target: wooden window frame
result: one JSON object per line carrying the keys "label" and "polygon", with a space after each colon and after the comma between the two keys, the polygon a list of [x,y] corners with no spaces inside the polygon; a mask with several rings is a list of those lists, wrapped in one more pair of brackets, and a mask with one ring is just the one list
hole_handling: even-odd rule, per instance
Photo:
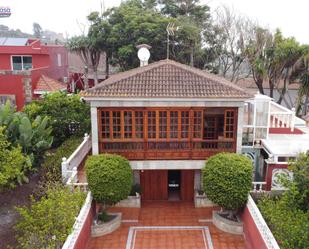
{"label": "wooden window frame", "polygon": [[[204,115],[208,108],[199,108],[191,107],[193,108],[183,107],[157,107],[159,108],[154,107],[120,108],[113,107],[111,108],[98,108],[98,133],[100,142],[104,142],[113,141],[117,142],[126,141],[145,141],[143,142],[152,141],[202,141],[208,139],[204,139]],[[229,141],[236,140],[237,124],[237,108],[224,108],[224,122],[223,133],[225,141]],[[132,137],[126,138],[124,136],[124,112],[131,112],[132,116]],[[155,118],[156,132],[155,137],[151,138],[148,137],[148,112],[155,112]],[[102,133],[102,112],[109,112],[109,130],[110,138],[103,138]],[[202,138],[194,138],[195,127],[198,125],[195,124],[194,113],[197,112],[201,112],[202,118],[201,130]],[[113,112],[120,112],[120,138],[114,138],[113,123]],[[166,138],[160,138],[159,115],[161,111],[166,111]],[[136,112],[142,112],[142,128],[143,138],[136,138]],[[171,135],[171,112],[177,113],[177,137],[172,139]],[[182,116],[181,117],[182,112],[188,112],[188,135],[185,139],[181,137],[183,131]],[[227,124],[228,120],[227,113],[232,111],[234,114],[232,126],[234,131],[227,131]],[[232,133],[234,137],[228,137],[226,133]]]}

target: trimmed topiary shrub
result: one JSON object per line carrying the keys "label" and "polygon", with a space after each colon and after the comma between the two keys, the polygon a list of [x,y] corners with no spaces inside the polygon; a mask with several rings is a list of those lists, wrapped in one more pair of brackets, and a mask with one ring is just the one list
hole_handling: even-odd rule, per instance
{"label": "trimmed topiary shrub", "polygon": [[244,206],[247,200],[249,192],[252,186],[252,162],[245,156],[233,153],[220,153],[211,157],[207,161],[205,166],[202,171],[203,177],[203,188],[208,198],[215,203],[227,210],[235,211]]}
{"label": "trimmed topiary shrub", "polygon": [[123,199],[127,198],[130,193],[133,180],[132,174],[132,170],[130,166],[129,161],[123,157],[118,155],[106,154],[102,154],[98,155],[89,156],[85,164],[86,166],[86,172],[88,183],[89,189],[91,190],[93,197],[96,201],[105,205],[111,205],[116,203]]}

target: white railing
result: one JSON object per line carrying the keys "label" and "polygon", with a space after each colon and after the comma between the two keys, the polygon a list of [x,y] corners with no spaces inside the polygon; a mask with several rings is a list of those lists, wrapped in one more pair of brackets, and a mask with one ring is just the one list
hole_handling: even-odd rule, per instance
{"label": "white railing", "polygon": [[[72,153],[68,159],[64,157],[62,160],[61,168],[62,170],[62,178],[66,181],[68,180],[67,179],[71,178],[74,173],[75,172],[76,172],[78,167],[82,162],[90,150],[92,145],[90,136],[87,134],[85,134],[83,142],[79,145],[77,149]],[[77,175],[76,173],[76,177],[77,179]]]}
{"label": "white railing", "polygon": [[79,236],[86,221],[90,211],[91,211],[92,197],[90,192],[88,192],[85,202],[82,208],[81,209],[79,214],[73,226],[73,230],[72,232],[67,238],[63,246],[62,245],[62,249],[74,249],[77,239]]}
{"label": "white railing", "polygon": [[268,249],[280,249],[280,248],[271,231],[267,225],[263,217],[255,203],[251,196],[249,195],[247,206],[251,216],[253,218],[255,225],[256,223],[257,228],[261,235],[264,242]]}
{"label": "white railing", "polygon": [[266,182],[252,182],[253,187],[252,191],[255,192],[261,192],[265,191],[266,187]]}
{"label": "white railing", "polygon": [[271,118],[270,123],[270,127],[273,128],[282,128],[284,127],[289,128],[293,131],[294,130],[295,122],[295,112],[294,110],[290,110],[287,108],[276,103],[272,101],[270,103],[270,116]]}

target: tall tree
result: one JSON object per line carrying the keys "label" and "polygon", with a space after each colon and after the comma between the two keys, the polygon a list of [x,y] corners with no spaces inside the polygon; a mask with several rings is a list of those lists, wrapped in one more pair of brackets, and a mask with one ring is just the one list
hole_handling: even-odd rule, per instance
{"label": "tall tree", "polygon": [[140,0],[129,0],[120,4],[120,6],[108,10],[104,13],[104,17],[109,24],[111,28],[109,35],[106,41],[110,46],[113,51],[111,62],[113,64],[118,64],[122,70],[125,70],[139,66],[139,61],[136,55],[136,46],[145,43],[152,46],[151,53],[151,60],[156,61],[165,58],[166,52],[166,27],[170,19],[163,16],[155,9],[151,9],[147,8],[149,2],[148,0],[146,7],[144,2]]}
{"label": "tall tree", "polygon": [[261,94],[264,94],[264,88],[263,83],[267,76],[267,72],[266,70],[269,64],[268,57],[268,51],[272,45],[273,36],[271,32],[267,29],[262,28],[257,25],[254,29],[254,36],[246,48],[245,53],[251,68],[252,76]]}
{"label": "tall tree", "polygon": [[250,71],[245,53],[246,46],[248,45],[253,34],[252,30],[255,24],[251,20],[244,16],[240,15],[230,8],[226,6],[223,6],[216,11],[214,25],[215,29],[221,32],[218,32],[219,38],[216,42],[219,44],[221,49],[216,61],[219,72],[222,76],[227,78],[233,82],[237,82],[239,79],[249,77]]}
{"label": "tall tree", "polygon": [[112,28],[108,21],[98,12],[93,12],[87,17],[91,24],[91,25],[88,32],[88,36],[90,43],[91,48],[105,53],[105,64],[106,78],[110,77],[109,76],[109,60],[112,55],[113,47],[111,43],[109,43],[108,39]]}
{"label": "tall tree", "polygon": [[33,33],[36,38],[42,38],[43,29],[42,28],[39,23],[34,22],[33,25]]}
{"label": "tall tree", "polygon": [[[97,70],[99,63],[101,55],[101,50],[98,49],[93,43],[93,42],[90,37],[86,36],[75,36],[77,37],[72,37],[66,44],[70,51],[77,53],[79,55],[83,62],[86,67],[90,67],[93,71],[94,75],[94,84],[97,85],[98,83],[98,77]],[[88,88],[88,84],[85,84],[84,88]]]}
{"label": "tall tree", "polygon": [[206,30],[208,30],[210,25],[210,8],[206,5],[202,5],[199,0],[158,0],[158,7],[163,14],[169,17],[175,18],[175,22],[179,29],[173,39],[171,44],[172,48],[172,53],[175,59],[184,63],[188,63],[193,66],[203,67],[201,62],[203,59],[203,51],[202,46],[205,41],[207,37],[204,36]]}

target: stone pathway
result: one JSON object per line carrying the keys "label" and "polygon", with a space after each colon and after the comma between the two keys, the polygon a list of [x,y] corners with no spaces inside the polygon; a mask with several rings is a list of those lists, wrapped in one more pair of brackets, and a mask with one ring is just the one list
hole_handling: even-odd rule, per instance
{"label": "stone pathway", "polygon": [[246,249],[245,242],[243,236],[227,234],[219,230],[211,223],[211,219],[213,208],[195,208],[192,202],[142,202],[142,209],[122,208],[112,208],[111,211],[118,212],[122,212],[125,220],[135,220],[135,222],[126,222],[122,224],[120,228],[111,234],[97,238],[92,238],[88,249],[161,249],[213,249]]}

